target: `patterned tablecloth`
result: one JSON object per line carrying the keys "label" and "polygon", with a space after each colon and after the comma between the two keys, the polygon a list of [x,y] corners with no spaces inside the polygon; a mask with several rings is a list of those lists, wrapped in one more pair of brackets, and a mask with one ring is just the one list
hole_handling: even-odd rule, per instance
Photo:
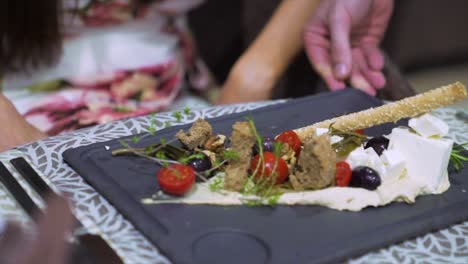
{"label": "patterned tablecloth", "polygon": [[[62,153],[67,149],[97,142],[101,142],[116,138],[146,131],[150,125],[150,117],[142,117],[116,122],[46,139],[0,154],[0,161],[6,161],[19,156],[26,156],[42,175],[52,183],[53,187],[69,196],[74,206],[76,215],[87,229],[92,233],[100,234],[126,263],[170,263],[167,259],[159,253],[157,248],[149,242],[98,193],[67,165],[62,161]],[[437,232],[428,234],[381,250],[369,253],[361,257],[348,261],[352,263],[468,263],[468,221]],[[158,129],[164,128],[166,120],[175,125],[192,122],[198,118],[209,118],[256,109],[271,104],[281,103],[285,101],[276,101],[209,108],[194,111],[189,115],[184,115],[180,122],[170,113],[163,113],[156,115],[156,125]],[[435,111],[436,115],[448,122],[451,128],[450,136],[458,143],[468,142],[468,122],[457,118],[455,109],[447,108]],[[25,223],[28,219],[0,184],[0,215]],[[27,186],[22,178],[9,166],[21,183]],[[41,203],[36,194],[29,190],[36,201]]]}

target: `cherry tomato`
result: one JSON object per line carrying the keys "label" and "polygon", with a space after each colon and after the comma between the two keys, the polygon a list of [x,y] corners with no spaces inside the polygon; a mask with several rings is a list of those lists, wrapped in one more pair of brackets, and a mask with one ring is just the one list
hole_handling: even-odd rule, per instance
{"label": "cherry tomato", "polygon": [[348,163],[344,161],[341,161],[336,164],[336,185],[340,187],[344,187],[349,186],[351,179],[352,175],[352,171],[349,164]]}
{"label": "cherry tomato", "polygon": [[360,130],[356,130],[355,132],[362,135],[365,135],[365,133],[363,129],[358,129]]}
{"label": "cherry tomato", "polygon": [[179,196],[183,195],[189,191],[193,185],[195,181],[195,172],[193,168],[189,166],[181,164],[172,164],[168,167],[163,168],[157,173],[157,178],[159,185],[164,192],[168,194]]}
{"label": "cherry tomato", "polygon": [[289,145],[295,152],[296,156],[299,156],[301,149],[301,141],[299,137],[294,131],[290,130],[282,133],[275,139],[278,142],[285,143]]}
{"label": "cherry tomato", "polygon": [[259,179],[263,177],[267,177],[272,176],[276,177],[276,181],[275,184],[281,184],[286,180],[289,175],[289,170],[286,161],[280,158],[275,156],[272,152],[263,152],[263,164],[259,165],[258,164],[260,161],[260,155],[257,155],[252,159],[250,168],[252,172],[255,172],[257,166],[259,167],[255,176],[256,179]]}

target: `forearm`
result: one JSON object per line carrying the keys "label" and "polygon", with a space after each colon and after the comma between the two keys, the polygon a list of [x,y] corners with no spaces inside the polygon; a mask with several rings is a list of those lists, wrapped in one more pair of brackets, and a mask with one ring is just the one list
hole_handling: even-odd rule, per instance
{"label": "forearm", "polygon": [[223,87],[218,103],[222,104],[252,101],[265,100],[270,98],[274,86],[289,65],[291,61],[301,49],[303,45],[303,31],[308,20],[320,1],[318,0],[283,0],[267,24],[259,35],[245,53],[240,57],[231,70],[228,78]]}
{"label": "forearm", "polygon": [[290,63],[292,59],[296,56],[303,46],[303,32],[307,21],[317,6],[320,0],[283,0],[268,23],[254,42],[240,59],[244,61],[250,60],[255,61],[257,65],[261,65],[268,68],[269,73],[275,80],[281,76]]}
{"label": "forearm", "polygon": [[0,124],[8,124],[8,126],[4,126],[0,132],[0,152],[4,151],[15,146],[38,140],[47,136],[41,132],[26,121],[24,117],[20,115],[8,98],[6,97],[0,92]]}

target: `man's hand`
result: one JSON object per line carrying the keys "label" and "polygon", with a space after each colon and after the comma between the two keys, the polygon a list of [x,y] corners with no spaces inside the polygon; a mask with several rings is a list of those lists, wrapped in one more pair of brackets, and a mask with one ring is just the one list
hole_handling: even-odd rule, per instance
{"label": "man's hand", "polygon": [[393,8],[393,0],[323,0],[320,4],[306,27],[304,38],[306,51],[316,71],[320,74],[331,90],[344,89],[346,80],[355,88],[360,89],[371,95],[375,95],[377,89],[384,88],[385,80],[382,70],[384,65],[384,58],[379,46],[387,27]]}

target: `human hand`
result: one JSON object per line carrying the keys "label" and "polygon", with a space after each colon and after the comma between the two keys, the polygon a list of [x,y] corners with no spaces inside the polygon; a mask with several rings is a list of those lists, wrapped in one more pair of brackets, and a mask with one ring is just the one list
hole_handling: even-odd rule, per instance
{"label": "human hand", "polygon": [[8,224],[0,237],[0,263],[13,264],[51,263],[52,264],[67,263],[68,257],[69,247],[65,240],[65,236],[70,232],[74,225],[74,219],[69,208],[66,200],[58,196],[53,196],[48,202],[47,212],[39,217],[36,225],[35,234],[30,233],[13,224]]}
{"label": "human hand", "polygon": [[382,72],[384,64],[384,58],[379,46],[388,24],[393,8],[393,0],[327,0],[321,2],[305,29],[305,48],[311,63],[327,84],[330,90],[337,90],[345,88],[347,80],[355,88],[362,90],[371,95],[376,95],[377,89],[383,88],[385,84],[385,78]]}
{"label": "human hand", "polygon": [[20,115],[13,105],[7,98],[0,94],[0,124],[3,124],[0,135],[0,152],[2,152],[18,145],[25,144],[46,137],[46,135],[30,124],[26,121],[24,117]]}

